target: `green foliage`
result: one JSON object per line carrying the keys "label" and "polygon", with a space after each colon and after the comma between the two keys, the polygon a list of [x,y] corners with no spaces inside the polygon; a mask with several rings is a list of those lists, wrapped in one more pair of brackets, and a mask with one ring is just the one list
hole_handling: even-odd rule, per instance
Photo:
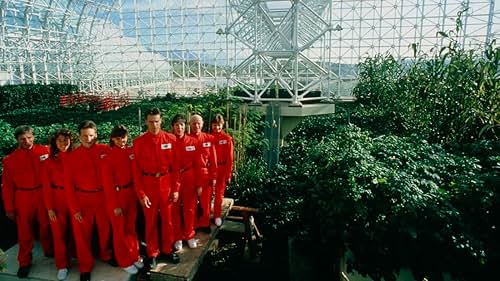
{"label": "green foliage", "polygon": [[[287,164],[287,175],[281,175],[294,181],[293,186],[304,186],[302,195],[304,202],[299,214],[303,215],[301,224],[310,226],[308,237],[315,241],[321,241],[323,246],[331,244],[332,252],[346,244],[354,258],[348,262],[353,268],[378,280],[383,277],[387,280],[401,267],[408,266],[419,276],[427,276],[439,281],[442,272],[453,272],[462,278],[481,273],[488,257],[488,250],[483,246],[485,241],[479,234],[494,227],[494,219],[490,214],[494,204],[495,190],[491,187],[484,189],[479,166],[473,158],[456,156],[448,153],[438,146],[405,138],[390,136],[372,137],[355,126],[341,126],[335,133],[319,142],[297,144],[306,148],[299,154],[295,153],[296,144],[291,145],[283,162]],[[457,264],[464,264],[463,270],[457,269]]]}
{"label": "green foliage", "polygon": [[231,183],[226,192],[226,196],[236,199],[236,203],[240,205],[256,207],[262,211],[260,213],[262,218],[264,233],[274,233],[277,229],[280,233],[291,234],[295,234],[297,230],[297,222],[300,221],[300,213],[297,206],[302,204],[302,187],[296,186],[288,177],[288,173],[284,170],[285,166],[278,166],[274,171],[268,171],[267,166],[263,159],[256,157],[250,157],[237,164],[234,173],[234,179]]}
{"label": "green foliage", "polygon": [[449,153],[439,145],[415,138],[383,135],[376,136],[353,125],[339,125],[345,122],[345,116],[332,115],[306,118],[286,139],[287,144],[281,151],[281,162],[273,171],[266,171],[266,165],[262,160],[248,159],[236,168],[235,180],[228,190],[229,194],[239,199],[238,204],[249,205],[261,209],[266,219],[260,222],[264,233],[280,233],[296,237],[308,246],[302,248],[315,252],[326,249],[330,253],[349,253],[348,267],[376,279],[394,280],[394,274],[404,267],[411,268],[417,279],[421,280],[425,276],[433,280],[442,280],[441,272],[451,272],[456,280],[478,280],[493,272],[499,260],[500,247],[496,243],[499,208],[498,180],[500,175],[500,150],[491,142],[479,144],[474,148],[484,153],[483,161],[464,153]]}
{"label": "green foliage", "polygon": [[[0,154],[0,158],[2,158],[6,155],[10,153],[15,147],[14,129],[11,126],[11,125],[0,119],[0,149],[1,147]],[[2,167],[0,165],[0,172],[1,174],[1,169]]]}
{"label": "green foliage", "polygon": [[498,129],[500,125],[500,82],[498,70],[500,66],[500,49],[493,40],[484,50],[469,51],[463,50],[452,36],[446,36],[450,44],[430,57],[423,55],[415,59],[398,61],[392,56],[378,56],[366,59],[360,66],[359,83],[353,93],[358,99],[359,106],[353,116],[356,124],[372,129],[376,133],[392,133],[409,136],[414,135],[436,143],[446,144],[464,142],[473,142],[480,139],[500,139]]}
{"label": "green foliage", "polygon": [[38,107],[55,106],[59,104],[59,96],[68,94],[77,90],[77,86],[66,84],[52,84],[48,85],[30,84],[26,84],[24,85],[14,85],[0,86],[0,111],[4,112],[17,109]]}

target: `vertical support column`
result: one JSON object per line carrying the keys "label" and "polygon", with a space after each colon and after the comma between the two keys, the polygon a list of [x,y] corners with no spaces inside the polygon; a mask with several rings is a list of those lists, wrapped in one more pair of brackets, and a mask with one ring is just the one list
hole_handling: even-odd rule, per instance
{"label": "vertical support column", "polygon": [[299,20],[299,0],[295,0],[292,7],[293,9],[293,18],[292,41],[292,46],[294,59],[293,62],[293,76],[294,74],[293,83],[293,94],[292,99],[291,106],[301,106],[301,104],[298,100],[298,96],[299,64],[299,48],[298,44]]}
{"label": "vertical support column", "polygon": [[495,1],[490,1],[489,8],[488,20],[486,34],[485,43],[485,47],[487,47],[490,43],[492,39],[492,34],[493,20],[495,12]]}
{"label": "vertical support column", "polygon": [[279,162],[280,137],[281,117],[281,111],[280,104],[274,102],[269,104],[266,108],[266,123],[270,125],[265,130],[265,136],[268,141],[268,145],[264,151],[264,157],[266,161],[269,170],[273,169]]}

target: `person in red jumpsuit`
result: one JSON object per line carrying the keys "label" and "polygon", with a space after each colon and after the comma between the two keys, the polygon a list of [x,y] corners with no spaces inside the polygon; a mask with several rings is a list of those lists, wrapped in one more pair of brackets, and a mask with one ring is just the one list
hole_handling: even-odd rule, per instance
{"label": "person in red jumpsuit", "polygon": [[222,210],[222,203],[226,186],[230,183],[232,175],[233,161],[234,157],[233,154],[233,142],[232,137],[225,133],[223,129],[225,122],[223,116],[217,113],[211,122],[211,129],[217,157],[217,178],[214,197],[214,221],[216,226],[219,228],[222,224],[221,214]]}
{"label": "person in red jumpsuit", "polygon": [[[179,169],[175,161],[175,136],[162,130],[161,128],[162,120],[161,111],[157,108],[153,108],[145,111],[145,120],[147,127],[147,132],[134,139],[133,144],[135,160],[134,175],[135,186],[136,192],[142,206],[145,220],[145,232],[146,250],[148,258],[148,266],[155,267],[157,259],[165,259],[169,262],[174,263],[178,263],[181,259],[172,249],[174,238],[171,213],[171,204],[179,199]],[[161,251],[158,237],[159,233],[158,228],[158,214],[160,215],[161,223]]]}
{"label": "person in red jumpsuit", "polygon": [[212,141],[213,137],[206,133],[202,132],[203,124],[203,118],[197,114],[193,114],[190,119],[190,131],[189,135],[197,140],[200,145],[200,149],[202,158],[201,177],[202,193],[200,197],[201,214],[199,214],[198,223],[199,230],[205,233],[211,233],[210,222],[211,204],[212,194],[215,188],[217,173],[217,162],[215,148]]}
{"label": "person in red jumpsuit", "polygon": [[92,269],[94,265],[94,258],[92,254],[92,235],[94,228],[94,221],[97,229],[99,249],[99,256],[102,261],[109,262],[113,259],[112,252],[110,248],[110,223],[106,207],[106,200],[104,192],[106,182],[105,179],[110,177],[109,164],[107,160],[110,148],[106,145],[97,143],[97,126],[93,121],[87,120],[79,125],[78,129],[80,142],[80,146],[73,150],[67,157],[65,175],[65,183],[64,187],[67,193],[69,207],[72,215],[72,227],[77,250],[77,256],[79,261],[80,281],[89,281]]}
{"label": "person in red jumpsuit", "polygon": [[57,275],[57,280],[66,280],[68,273],[68,269],[70,265],[70,257],[67,247],[70,243],[68,238],[70,223],[70,214],[66,198],[66,193],[64,189],[64,171],[65,167],[64,162],[68,154],[72,149],[72,134],[70,130],[64,128],[58,130],[51,136],[49,141],[50,153],[49,158],[44,162],[42,177],[44,201],[48,214],[54,242],[55,264],[58,270]]}
{"label": "person in red jumpsuit", "polygon": [[106,201],[110,214],[113,236],[112,236],[114,252],[118,265],[131,274],[137,273],[139,269],[144,266],[139,256],[139,247],[136,230],[137,206],[137,198],[133,186],[133,176],[134,154],[132,148],[127,146],[128,136],[128,129],[122,125],[117,125],[112,130],[110,134],[110,151],[108,159],[111,171],[111,183],[104,185],[112,188],[106,192],[107,197]]}
{"label": "person in red jumpsuit", "polygon": [[201,195],[202,191],[201,184],[201,152],[199,148],[199,144],[197,140],[185,134],[185,129],[186,119],[182,114],[176,114],[173,118],[171,123],[174,134],[176,138],[177,156],[176,160],[179,164],[180,172],[180,200],[173,205],[173,219],[175,240],[174,247],[179,252],[182,248],[182,240],[186,240],[189,248],[197,248],[197,240],[194,238],[195,234],[194,225],[196,217],[196,207],[197,197]]}
{"label": "person in red jumpsuit", "polygon": [[42,197],[42,183],[41,178],[42,162],[48,158],[49,151],[48,147],[34,144],[34,138],[33,129],[28,126],[20,126],[15,129],[14,135],[18,144],[18,148],[3,159],[2,191],[2,195],[6,216],[17,223],[17,232],[19,247],[18,257],[19,267],[17,274],[18,278],[26,278],[30,271],[32,259],[31,255],[34,244],[35,236],[34,221],[38,220],[41,245],[46,256],[53,256],[52,240],[50,232],[49,221]]}

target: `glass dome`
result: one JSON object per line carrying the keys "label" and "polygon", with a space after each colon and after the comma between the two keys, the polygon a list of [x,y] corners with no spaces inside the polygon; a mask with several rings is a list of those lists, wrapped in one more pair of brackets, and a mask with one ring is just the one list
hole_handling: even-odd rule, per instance
{"label": "glass dome", "polygon": [[413,56],[413,46],[417,46],[423,52],[428,52],[445,44],[443,37],[436,34],[441,31],[455,30],[459,12],[462,26],[458,34],[459,42],[466,48],[479,48],[499,36],[500,1],[417,0],[382,1],[280,0],[259,1],[237,0],[49,0],[5,0],[0,3],[0,85],[39,83],[68,83],[78,85],[81,90],[90,92],[123,91],[140,95],[158,95],[172,93],[192,95],[237,85],[244,99],[256,102],[281,99],[296,103],[337,95],[348,95],[356,81],[356,65],[365,57],[380,54],[391,54],[401,58]]}

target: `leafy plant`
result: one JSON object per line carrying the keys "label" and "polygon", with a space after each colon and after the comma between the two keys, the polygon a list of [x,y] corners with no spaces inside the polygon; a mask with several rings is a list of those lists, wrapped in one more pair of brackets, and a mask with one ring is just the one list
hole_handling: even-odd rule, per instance
{"label": "leafy plant", "polygon": [[[472,278],[471,272],[478,274],[483,271],[489,252],[483,246],[484,241],[478,234],[478,227],[485,232],[493,223],[490,213],[494,205],[494,190],[484,190],[476,159],[451,155],[440,147],[412,139],[389,136],[372,137],[355,126],[343,126],[321,141],[303,142],[300,147],[301,154],[291,153],[297,149],[296,143],[292,144],[283,164],[290,165],[281,176],[287,179],[297,179],[301,186],[306,186],[302,194],[304,202],[303,209],[299,213],[303,216],[299,223],[309,225],[310,233],[304,237],[316,242],[319,247],[330,247],[330,252],[335,253],[347,249],[353,254],[349,264],[359,272],[369,275],[376,280],[394,280],[393,273],[404,267],[410,267],[418,277],[426,276],[438,281],[443,271],[455,273],[458,278]],[[465,271],[457,270],[457,264],[469,265]],[[298,163],[303,163],[298,170],[293,166]],[[281,184],[281,188],[289,186],[289,182]],[[474,211],[470,210],[472,205],[476,206]],[[288,196],[294,198],[296,194]]]}
{"label": "leafy plant", "polygon": [[464,142],[473,142],[480,139],[499,140],[498,128],[500,123],[500,82],[498,70],[500,66],[500,50],[494,39],[484,49],[466,50],[461,47],[457,38],[460,27],[453,31],[439,33],[449,44],[431,55],[421,54],[418,58],[397,60],[392,56],[378,56],[366,59],[360,66],[359,84],[355,88],[353,93],[358,99],[358,105],[353,116],[354,122],[372,130],[376,133],[392,133],[407,136],[413,135],[437,143],[448,144]]}

